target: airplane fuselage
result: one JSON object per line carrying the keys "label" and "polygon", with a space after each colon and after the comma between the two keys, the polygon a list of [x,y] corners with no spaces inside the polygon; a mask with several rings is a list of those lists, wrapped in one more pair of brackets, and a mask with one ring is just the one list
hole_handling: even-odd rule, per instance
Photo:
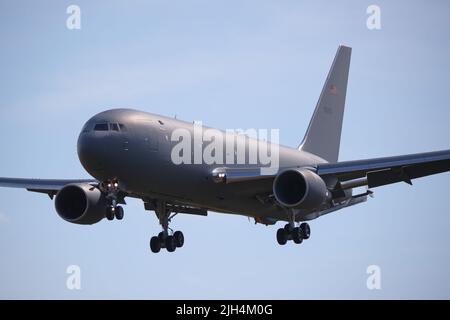
{"label": "airplane fuselage", "polygon": [[[179,140],[172,141],[174,131],[184,129],[194,137],[195,124],[154,114],[127,109],[115,109],[100,113],[89,120],[83,128],[78,141],[78,154],[83,167],[94,177],[100,181],[116,180],[120,182],[121,189],[132,195],[145,199],[165,199],[221,212],[241,214],[251,216],[268,216],[285,220],[286,216],[285,211],[276,206],[269,206],[254,195],[260,193],[263,198],[270,186],[260,181],[240,183],[239,187],[231,184],[219,184],[214,182],[211,174],[214,169],[220,167],[238,167],[243,165],[234,157],[236,163],[226,163],[227,152],[236,153],[240,150],[245,150],[246,166],[251,166],[249,152],[264,144],[270,150],[272,143],[254,139],[241,134],[220,131],[225,135],[231,135],[235,146],[230,150],[224,149],[223,163],[205,163],[204,159],[199,163],[174,163],[172,151]],[[312,167],[326,161],[312,154],[280,145],[278,161],[279,168]],[[196,146],[193,140],[191,151],[193,160]]]}

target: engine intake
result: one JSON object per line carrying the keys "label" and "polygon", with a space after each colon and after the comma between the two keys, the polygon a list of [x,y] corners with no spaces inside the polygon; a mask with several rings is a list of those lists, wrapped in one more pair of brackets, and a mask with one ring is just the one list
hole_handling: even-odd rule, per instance
{"label": "engine intake", "polygon": [[329,192],[323,179],[315,173],[306,169],[290,169],[280,173],[275,179],[273,185],[273,192],[276,199],[281,205],[289,208],[306,209],[313,209],[318,207],[324,203],[329,197]]}
{"label": "engine intake", "polygon": [[93,224],[98,222],[105,217],[107,202],[105,197],[99,189],[88,184],[69,184],[61,189],[56,196],[55,201],[55,207],[58,214],[61,218],[69,222],[77,224]]}

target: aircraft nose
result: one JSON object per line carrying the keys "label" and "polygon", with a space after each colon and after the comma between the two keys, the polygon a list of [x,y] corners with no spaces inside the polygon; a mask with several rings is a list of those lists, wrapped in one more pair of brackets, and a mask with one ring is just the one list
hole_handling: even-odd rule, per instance
{"label": "aircraft nose", "polygon": [[79,159],[84,168],[88,172],[93,176],[98,179],[102,179],[103,174],[105,170],[105,164],[107,156],[105,151],[105,145],[103,141],[92,132],[82,132],[79,136],[77,146],[77,151]]}

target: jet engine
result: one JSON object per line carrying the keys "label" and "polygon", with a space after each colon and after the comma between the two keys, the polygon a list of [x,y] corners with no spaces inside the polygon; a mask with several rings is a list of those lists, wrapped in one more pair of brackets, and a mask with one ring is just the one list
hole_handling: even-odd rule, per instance
{"label": "jet engine", "polygon": [[70,184],[63,187],[57,194],[55,200],[55,207],[58,214],[61,218],[69,222],[77,224],[93,224],[98,222],[105,217],[107,206],[107,202],[105,196],[98,188],[88,184]]}
{"label": "jet engine", "polygon": [[276,199],[281,205],[289,208],[304,209],[313,209],[321,206],[330,197],[330,193],[327,188],[325,183],[322,178],[312,171],[305,169],[289,169],[278,174],[274,180],[273,185],[273,192]]}

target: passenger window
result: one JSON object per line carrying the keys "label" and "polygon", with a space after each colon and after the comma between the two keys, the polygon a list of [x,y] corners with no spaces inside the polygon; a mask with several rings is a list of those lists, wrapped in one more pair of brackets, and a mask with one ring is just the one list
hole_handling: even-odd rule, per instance
{"label": "passenger window", "polygon": [[106,131],[110,130],[108,128],[108,124],[106,123],[99,123],[95,125],[94,130],[95,131]]}
{"label": "passenger window", "polygon": [[119,131],[119,125],[116,123],[111,123],[110,126],[110,130],[115,131]]}

